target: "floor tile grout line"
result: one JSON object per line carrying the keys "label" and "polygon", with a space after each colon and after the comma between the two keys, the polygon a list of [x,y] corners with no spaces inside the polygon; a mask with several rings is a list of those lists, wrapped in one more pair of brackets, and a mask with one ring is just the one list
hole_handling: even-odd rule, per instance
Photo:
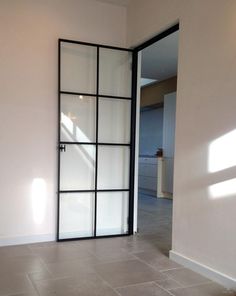
{"label": "floor tile grout line", "polygon": [[154,283],[154,284],[166,292],[173,296],[175,296],[171,291],[164,288],[160,286],[155,282]]}
{"label": "floor tile grout line", "polygon": [[133,284],[129,284],[122,286],[118,286],[114,288],[116,289],[126,288],[129,287],[133,287],[149,283],[154,283],[154,281],[143,281],[145,282],[141,282]]}
{"label": "floor tile grout line", "polygon": [[47,271],[51,276],[53,276],[46,263],[39,255],[40,260]]}
{"label": "floor tile grout line", "polygon": [[42,283],[46,281],[54,281],[66,279],[70,279],[76,277],[72,275],[66,275],[68,276],[55,277],[47,279],[34,280],[36,281],[32,280],[32,281],[38,283],[36,282],[41,283]]}
{"label": "floor tile grout line", "polygon": [[[165,271],[172,270],[180,269],[184,269],[184,267],[176,268],[165,270],[158,270],[150,264],[139,258],[136,256],[134,256],[138,258],[137,259],[141,262],[144,263],[153,269],[157,272],[158,272],[168,277],[168,275],[164,274]],[[167,259],[169,259],[168,256]]]}
{"label": "floor tile grout line", "polygon": [[[159,285],[158,281],[159,282],[160,282],[160,285],[162,281],[163,282],[167,280],[171,280],[175,282],[177,284],[181,286],[178,288],[183,288],[184,287],[181,283],[174,279],[168,276],[168,279],[160,281],[159,281],[158,280],[154,282],[157,283]],[[173,289],[168,289],[171,290]]]}
{"label": "floor tile grout line", "polygon": [[174,288],[170,290],[175,290],[189,288],[201,286],[208,285],[213,283],[217,284],[217,283],[210,280],[206,282],[202,282],[197,284],[188,285],[185,285],[181,283],[182,287]]}
{"label": "floor tile grout line", "polygon": [[184,267],[176,267],[174,268],[165,269],[159,270],[159,271],[163,273],[169,271],[175,270],[184,269]]}
{"label": "floor tile grout line", "polygon": [[35,284],[27,273],[26,272],[26,276],[31,284],[37,295],[40,296],[40,295],[37,288]]}
{"label": "floor tile grout line", "polygon": [[106,281],[99,273],[95,271],[95,273],[98,277],[99,278],[109,287],[117,294],[120,295],[115,289],[115,288],[110,285],[109,282]]}
{"label": "floor tile grout line", "polygon": [[[136,260],[136,258],[123,259],[119,258],[121,259],[116,258],[118,259],[112,259],[108,261],[100,262],[96,264],[94,264],[95,266],[104,264],[113,263],[125,262],[126,261]],[[100,260],[102,259],[97,259]]]}

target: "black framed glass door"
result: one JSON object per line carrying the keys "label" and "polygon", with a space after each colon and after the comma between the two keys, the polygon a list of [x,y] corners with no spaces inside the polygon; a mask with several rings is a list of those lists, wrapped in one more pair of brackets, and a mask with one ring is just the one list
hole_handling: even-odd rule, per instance
{"label": "black framed glass door", "polygon": [[59,39],[59,87],[58,91],[59,103],[59,122],[58,131],[59,135],[58,152],[58,219],[57,240],[64,240],[133,234],[133,187],[134,177],[135,103],[134,95],[136,71],[136,57],[132,50],[68,40]]}

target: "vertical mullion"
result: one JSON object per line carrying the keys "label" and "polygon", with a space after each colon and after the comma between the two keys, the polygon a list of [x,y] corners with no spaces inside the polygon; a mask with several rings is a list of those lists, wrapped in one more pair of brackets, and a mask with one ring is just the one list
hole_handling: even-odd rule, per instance
{"label": "vertical mullion", "polygon": [[98,236],[97,235],[97,184],[98,176],[97,178],[98,170],[98,128],[99,104],[99,46],[97,46],[97,76],[96,95],[96,148],[95,167],[95,194],[94,213],[94,237]]}
{"label": "vertical mullion", "polygon": [[129,202],[129,214],[128,223],[129,221],[128,230],[130,235],[133,234],[134,204],[134,186],[135,164],[135,144],[136,122],[136,103],[137,81],[137,51],[133,51],[132,56],[132,91],[131,112],[131,131],[130,136],[131,134],[130,145],[131,143],[130,150],[130,182],[129,187],[130,191]]}
{"label": "vertical mullion", "polygon": [[59,230],[60,214],[60,133],[61,109],[60,94],[61,88],[61,43],[59,39],[58,41],[58,145],[57,150],[58,156],[57,154],[58,159],[57,186],[57,235],[57,241],[59,241],[59,234],[60,228]]}

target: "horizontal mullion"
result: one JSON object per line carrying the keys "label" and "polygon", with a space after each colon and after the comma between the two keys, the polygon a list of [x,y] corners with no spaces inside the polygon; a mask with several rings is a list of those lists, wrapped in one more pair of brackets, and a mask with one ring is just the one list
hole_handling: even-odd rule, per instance
{"label": "horizontal mullion", "polygon": [[96,145],[96,142],[73,142],[61,141],[60,144],[71,145]]}
{"label": "horizontal mullion", "polygon": [[95,192],[95,190],[60,190],[59,193],[91,193]]}
{"label": "horizontal mullion", "polygon": [[98,189],[97,192],[128,192],[131,190],[129,189]]}
{"label": "horizontal mullion", "polygon": [[98,236],[100,235],[86,237],[82,237],[68,238],[63,238],[65,239],[59,238],[58,240],[59,244],[61,242],[69,241],[84,240],[88,239],[107,238],[118,237],[129,236],[129,233],[123,233],[125,234],[120,234],[108,235],[104,235]]}
{"label": "horizontal mullion", "polygon": [[88,193],[103,192],[128,192],[131,190],[129,189],[98,189],[96,190],[62,190],[58,192],[61,193]]}
{"label": "horizontal mullion", "polygon": [[133,52],[133,49],[120,47],[113,46],[100,44],[96,44],[92,43],[79,41],[67,39],[62,39],[60,38],[59,40],[60,42],[71,43],[83,45],[96,47],[105,48],[116,50],[126,51],[129,52]]}
{"label": "horizontal mullion", "polygon": [[106,98],[115,99],[131,100],[132,100],[132,97],[124,97],[120,96],[106,95],[100,95],[99,93],[98,97]]}
{"label": "horizontal mullion", "polygon": [[115,99],[132,100],[132,97],[126,97],[118,96],[108,95],[94,94],[84,93],[78,92],[64,91],[60,91],[60,94],[64,94],[81,96],[85,96],[92,97],[90,96],[97,97],[106,98]]}
{"label": "horizontal mullion", "polygon": [[131,146],[131,144],[125,143],[99,143],[101,142],[97,143],[97,145],[108,146],[127,146],[127,147]]}
{"label": "horizontal mullion", "polygon": [[92,96],[97,97],[97,94],[82,93],[80,92],[64,91],[60,91],[60,94],[76,95],[89,96],[87,97]]}
{"label": "horizontal mullion", "polygon": [[73,144],[76,145],[96,145],[100,146],[98,145],[105,146],[127,146],[127,147],[131,146],[131,144],[121,143],[104,143],[88,142],[71,142],[61,141],[60,144],[73,145]]}

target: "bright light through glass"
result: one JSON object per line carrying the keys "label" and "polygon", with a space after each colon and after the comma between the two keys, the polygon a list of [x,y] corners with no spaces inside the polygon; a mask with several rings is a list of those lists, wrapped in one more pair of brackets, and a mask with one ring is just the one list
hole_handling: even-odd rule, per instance
{"label": "bright light through glass", "polygon": [[236,178],[234,178],[229,180],[214,184],[214,185],[209,186],[209,194],[212,199],[222,198],[236,194]]}
{"label": "bright light through glass", "polygon": [[63,124],[68,130],[72,135],[73,133],[73,121],[67,116],[62,112],[61,113],[61,121]]}
{"label": "bright light through glass", "polygon": [[47,192],[46,183],[44,179],[40,178],[35,178],[32,183],[32,200],[33,216],[34,222],[37,224],[42,224],[45,216],[46,207],[47,197]]}
{"label": "bright light through glass", "polygon": [[230,132],[212,142],[209,147],[209,151],[208,168],[209,172],[215,172],[223,170],[231,167],[236,166],[236,130],[234,130]]}

